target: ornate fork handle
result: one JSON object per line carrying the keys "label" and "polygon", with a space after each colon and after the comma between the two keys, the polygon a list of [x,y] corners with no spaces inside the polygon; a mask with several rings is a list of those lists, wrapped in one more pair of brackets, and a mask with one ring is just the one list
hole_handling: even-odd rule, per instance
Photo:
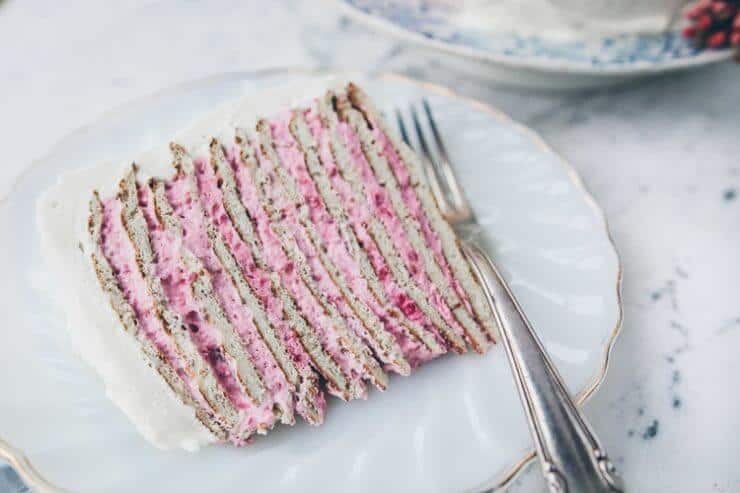
{"label": "ornate fork handle", "polygon": [[477,245],[468,240],[463,240],[463,248],[486,293],[499,326],[504,346],[507,351],[522,402],[525,408],[529,424],[541,462],[546,481],[551,492],[624,492],[621,479],[616,473],[614,467],[569,395],[559,375],[511,291],[491,260]]}

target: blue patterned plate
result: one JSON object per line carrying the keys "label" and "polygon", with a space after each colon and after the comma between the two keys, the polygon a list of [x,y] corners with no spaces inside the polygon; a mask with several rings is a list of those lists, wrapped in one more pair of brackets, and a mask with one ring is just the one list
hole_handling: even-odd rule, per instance
{"label": "blue patterned plate", "polygon": [[504,69],[493,77],[531,86],[565,88],[598,85],[655,73],[691,67],[728,59],[732,50],[705,51],[696,49],[676,31],[651,34],[623,34],[585,41],[569,41],[553,40],[540,37],[491,32],[463,25],[457,19],[454,3],[447,2],[416,0],[339,0],[350,15],[372,26],[417,44]]}

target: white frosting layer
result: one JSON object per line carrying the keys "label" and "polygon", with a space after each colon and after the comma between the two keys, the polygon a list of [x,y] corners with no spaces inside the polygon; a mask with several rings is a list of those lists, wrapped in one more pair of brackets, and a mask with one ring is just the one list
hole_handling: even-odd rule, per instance
{"label": "white frosting layer", "polygon": [[666,30],[674,17],[675,12],[688,2],[683,0],[488,0],[465,0],[457,21],[468,27],[502,33],[512,33],[524,36],[538,36],[544,38],[563,41],[623,34],[657,33]]}
{"label": "white frosting layer", "polygon": [[[103,197],[113,194],[131,161],[118,163],[105,162],[92,167],[63,174],[54,185],[41,196],[37,204],[37,223],[40,239],[40,245],[46,268],[51,272],[56,285],[49,289],[64,312],[72,342],[82,358],[98,373],[104,383],[107,395],[129,418],[145,438],[157,447],[165,449],[181,448],[193,451],[216,440],[195,417],[193,410],[183,405],[156,372],[150,368],[133,338],[124,332],[117,317],[99,286],[89,258],[90,246],[87,232],[88,204],[93,190],[98,189]],[[258,117],[271,115],[281,108],[292,106],[321,94],[336,82],[329,79],[316,79],[299,87],[286,86],[262,93],[250,95],[222,106],[173,138],[193,154],[206,154],[211,137],[232,141],[235,127],[252,127]],[[169,177],[172,173],[168,142],[163,142],[133,160],[140,166],[140,179],[150,176]]]}

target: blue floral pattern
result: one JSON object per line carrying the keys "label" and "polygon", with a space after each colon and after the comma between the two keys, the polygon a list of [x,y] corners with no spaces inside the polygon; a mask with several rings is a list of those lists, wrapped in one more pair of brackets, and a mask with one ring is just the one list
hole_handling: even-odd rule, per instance
{"label": "blue floral pattern", "polygon": [[431,40],[474,51],[484,57],[513,61],[525,59],[533,59],[594,69],[620,69],[635,65],[654,65],[695,58],[704,52],[695,48],[677,32],[673,31],[648,35],[623,35],[603,38],[598,40],[565,42],[546,39],[534,36],[523,37],[511,34],[498,34],[486,33],[452,24],[452,8],[449,3],[439,1],[381,0],[342,0],[345,4],[364,13],[386,21],[397,27]]}
{"label": "blue floral pattern", "polygon": [[24,484],[16,472],[8,465],[0,463],[0,491],[6,493],[30,493],[30,489]]}

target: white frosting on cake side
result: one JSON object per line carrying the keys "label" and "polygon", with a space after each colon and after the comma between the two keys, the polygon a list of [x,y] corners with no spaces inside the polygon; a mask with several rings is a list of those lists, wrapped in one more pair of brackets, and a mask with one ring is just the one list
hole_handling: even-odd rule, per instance
{"label": "white frosting on cake side", "polygon": [[122,176],[125,166],[105,163],[96,167],[63,175],[55,186],[42,195],[37,205],[37,223],[40,235],[40,244],[46,267],[57,282],[57,289],[49,290],[60,307],[64,310],[71,341],[82,358],[95,369],[104,382],[107,396],[128,415],[143,436],[160,448],[179,448],[194,450],[211,440],[211,436],[196,419],[192,410],[182,405],[158,374],[151,369],[134,339],[124,332],[115,313],[110,307],[107,297],[100,288],[88,255],[90,249],[86,226],[89,199],[93,189],[110,192],[112,177]]}
{"label": "white frosting on cake side", "polygon": [[[89,256],[90,248],[87,231],[88,205],[94,189],[106,196],[112,194],[132,160],[122,162],[104,162],[90,168],[65,173],[38,200],[36,210],[41,250],[45,265],[56,282],[49,290],[65,314],[67,326],[72,342],[79,354],[99,375],[104,383],[107,395],[128,417],[146,439],[159,448],[195,450],[216,440],[196,418],[192,409],[182,404],[157,373],[149,367],[137,344],[122,328],[95,276]],[[206,153],[211,137],[232,141],[235,127],[252,127],[258,117],[268,116],[283,108],[295,105],[322,94],[326,89],[343,82],[328,78],[318,78],[298,86],[287,86],[248,96],[222,106],[173,138],[193,154]],[[172,175],[170,150],[166,141],[133,159],[140,167],[140,179],[150,176],[168,177]]]}

